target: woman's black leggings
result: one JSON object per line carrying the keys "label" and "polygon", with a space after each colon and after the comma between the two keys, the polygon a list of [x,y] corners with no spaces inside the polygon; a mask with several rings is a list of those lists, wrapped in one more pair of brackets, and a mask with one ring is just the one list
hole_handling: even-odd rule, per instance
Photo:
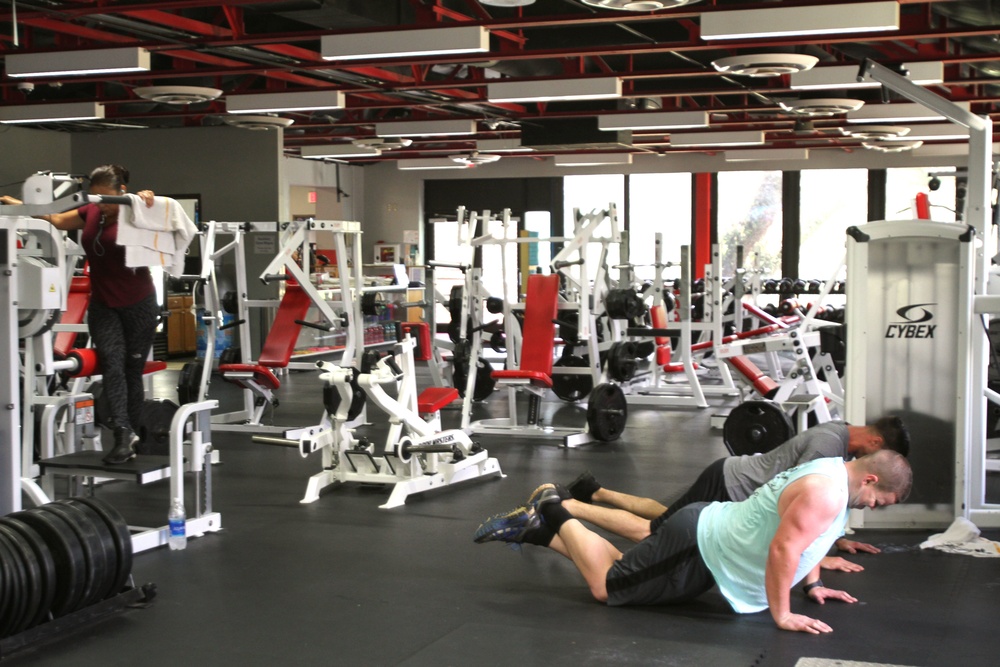
{"label": "woman's black leggings", "polygon": [[135,431],[140,423],[144,400],[143,369],[153,342],[157,320],[161,309],[154,293],[136,304],[121,308],[110,308],[92,299],[88,312],[88,327],[94,346],[98,352],[103,380],[103,388],[109,404],[115,427],[126,426]]}

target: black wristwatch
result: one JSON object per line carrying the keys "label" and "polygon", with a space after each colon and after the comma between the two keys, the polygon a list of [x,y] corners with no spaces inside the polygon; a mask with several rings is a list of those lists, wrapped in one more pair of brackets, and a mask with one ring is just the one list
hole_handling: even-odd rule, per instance
{"label": "black wristwatch", "polygon": [[823,587],[824,585],[821,579],[817,579],[817,580],[811,583],[804,585],[802,589],[803,593],[808,597],[810,591],[816,588]]}

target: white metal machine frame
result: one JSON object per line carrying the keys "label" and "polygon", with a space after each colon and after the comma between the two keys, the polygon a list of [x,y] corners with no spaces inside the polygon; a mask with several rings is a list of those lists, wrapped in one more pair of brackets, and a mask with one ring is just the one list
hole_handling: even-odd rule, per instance
{"label": "white metal machine frame", "polygon": [[[315,503],[323,489],[338,482],[378,483],[393,486],[389,498],[380,507],[386,509],[402,506],[408,496],[478,478],[503,475],[497,460],[475,444],[462,429],[441,430],[439,414],[421,415],[418,409],[418,398],[413,353],[417,341],[408,336],[395,345],[395,355],[383,357],[369,373],[357,373],[355,369],[321,361],[316,364],[323,372],[320,377],[338,392],[340,399],[334,415],[325,410],[320,426],[287,431],[284,440],[272,439],[273,444],[287,444],[298,447],[303,458],[317,451],[321,452],[323,470],[310,477],[302,503]],[[390,427],[381,456],[377,454],[373,444],[356,438],[348,415],[353,399],[352,379],[362,388],[368,400],[387,415]],[[385,388],[388,384],[396,387],[396,397],[391,397]]]}
{"label": "white metal machine frame", "polygon": [[[1000,504],[985,502],[986,471],[997,466],[987,459],[986,412],[988,401],[1000,405],[1000,396],[987,388],[988,346],[986,327],[990,315],[1000,314],[999,276],[989,269],[997,252],[997,240],[991,222],[992,122],[989,116],[975,115],[879,64],[867,60],[861,67],[859,79],[869,78],[904,97],[928,108],[969,131],[968,183],[965,218],[977,238],[967,243],[969,253],[961,255],[955,298],[958,311],[955,368],[955,399],[954,496],[951,508],[898,508],[898,512],[886,512],[883,517],[866,514],[863,520],[868,525],[885,522],[890,525],[941,525],[960,515],[983,527],[1000,527]],[[846,420],[863,424],[867,415],[864,388],[852,383],[853,373],[848,373]],[[860,307],[852,286],[861,285],[855,278],[862,276],[864,267],[849,261],[848,288],[848,327],[859,326],[850,313]],[[924,232],[932,237],[944,234],[939,228],[922,228],[932,223],[910,222],[907,233]],[[865,364],[864,359],[855,359],[864,352],[855,345],[849,345],[848,364]],[[892,223],[886,223],[879,233],[892,234]],[[965,233],[964,226],[952,225],[952,233]],[[855,525],[863,519],[854,516]]]}

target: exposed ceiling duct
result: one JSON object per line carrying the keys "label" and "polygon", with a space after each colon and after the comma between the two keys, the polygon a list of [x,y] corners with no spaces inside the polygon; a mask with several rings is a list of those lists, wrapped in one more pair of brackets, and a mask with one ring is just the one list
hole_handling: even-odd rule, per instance
{"label": "exposed ceiling duct", "polygon": [[[134,45],[151,51],[150,72],[115,76],[68,76],[52,82],[0,80],[4,87],[0,107],[96,101],[108,111],[105,119],[59,123],[60,131],[213,125],[234,121],[223,117],[227,95],[343,90],[346,108],[331,114],[305,110],[235,122],[259,128],[285,126],[284,144],[290,155],[305,147],[370,141],[374,123],[433,120],[474,121],[476,135],[413,138],[403,157],[436,158],[471,154],[479,142],[514,141],[541,154],[604,151],[673,152],[668,129],[639,125],[630,133],[591,127],[598,115],[702,114],[710,120],[706,131],[751,131],[766,127],[768,143],[839,147],[846,138],[824,118],[842,114],[854,104],[877,105],[883,93],[876,87],[851,91],[819,89],[812,99],[790,100],[788,74],[856,68],[865,56],[888,66],[937,66],[944,76],[925,83],[937,93],[1000,121],[1000,50],[992,4],[969,0],[900,4],[901,29],[890,34],[782,38],[779,45],[762,50],[759,38],[707,45],[699,36],[700,12],[713,13],[726,8],[676,0],[651,1],[603,0],[526,1],[290,0],[285,2],[149,3],[127,0],[113,6],[72,0],[18,0],[18,32],[24,39],[12,53],[96,51]],[[490,33],[489,53],[380,59],[375,57],[350,62],[324,61],[319,50],[322,36],[398,30],[401,41],[409,30],[462,24],[485,26]],[[622,80],[622,98],[613,102],[490,102],[487,85],[494,82],[564,82],[604,77]],[[380,154],[361,158],[362,162],[399,158],[386,145]],[[801,0],[799,7],[827,6],[830,0]],[[661,11],[685,4],[693,8],[679,12]],[[801,129],[815,117],[819,128]]]}

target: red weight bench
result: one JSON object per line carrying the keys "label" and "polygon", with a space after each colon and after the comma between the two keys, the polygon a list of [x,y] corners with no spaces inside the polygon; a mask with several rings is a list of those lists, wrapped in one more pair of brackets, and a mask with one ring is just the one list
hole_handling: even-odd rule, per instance
{"label": "red weight bench", "polygon": [[529,277],[525,304],[519,369],[493,371],[491,376],[501,384],[531,384],[539,387],[552,388],[553,353],[555,341],[555,322],[558,312],[559,275],[555,274],[547,276],[532,273]]}
{"label": "red weight bench", "polygon": [[422,418],[429,424],[431,428],[437,431],[441,431],[440,410],[455,401],[459,396],[458,389],[451,387],[429,387],[420,392],[417,398],[417,409]]}
{"label": "red weight bench", "polygon": [[282,385],[271,369],[286,368],[289,362],[302,326],[296,322],[304,319],[312,302],[308,294],[295,281],[287,281],[275,318],[265,340],[256,364],[223,364],[219,366],[219,371],[224,379],[252,392],[255,396],[255,410],[250,423],[259,424],[265,404],[275,405],[276,401],[273,392]]}
{"label": "red weight bench", "polygon": [[[478,433],[504,435],[522,435],[526,437],[562,437],[566,446],[575,446],[593,441],[589,432],[574,428],[544,426],[540,424],[540,406],[542,394],[552,387],[553,354],[555,343],[555,322],[558,311],[559,278],[557,274],[549,275],[531,274],[528,278],[521,341],[519,369],[493,371],[491,375],[500,385],[507,388],[511,417],[481,420],[470,425],[470,431]],[[519,423],[515,403],[515,391],[523,388],[529,391],[529,405],[526,423]]]}

